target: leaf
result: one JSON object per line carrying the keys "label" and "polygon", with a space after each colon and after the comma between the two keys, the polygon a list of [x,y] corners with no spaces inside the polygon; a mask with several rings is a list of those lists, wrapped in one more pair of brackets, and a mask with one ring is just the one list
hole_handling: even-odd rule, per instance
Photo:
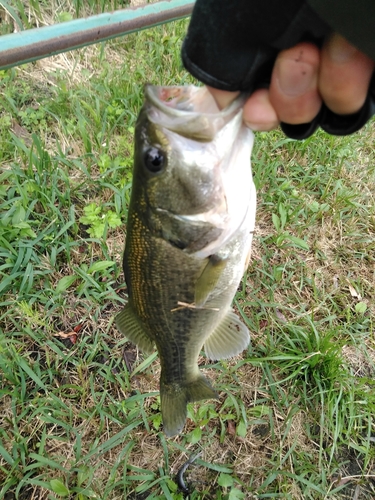
{"label": "leaf", "polygon": [[320,207],[320,205],[318,201],[314,201],[310,203],[309,207],[312,212],[317,213],[319,211]]}
{"label": "leaf", "polygon": [[277,318],[281,321],[285,323],[287,322],[287,320],[283,313],[278,309],[275,309],[275,313]]}
{"label": "leaf", "polygon": [[227,423],[227,431],[229,435],[235,436],[236,434],[236,425],[234,421],[232,420],[228,420]]}
{"label": "leaf", "polygon": [[242,438],[244,438],[246,435],[247,431],[247,427],[245,423],[241,420],[237,426],[237,435]]}
{"label": "leaf", "polygon": [[218,480],[218,484],[223,487],[227,488],[232,486],[234,482],[233,478],[231,475],[224,473],[220,473]]}
{"label": "leaf", "polygon": [[96,221],[96,217],[92,218],[87,216],[82,216],[79,218],[79,222],[86,225],[90,225],[94,222]]}
{"label": "leaf", "polygon": [[178,489],[178,485],[173,481],[171,479],[167,479],[166,482],[169,488],[172,493],[176,493]]}
{"label": "leaf", "polygon": [[284,229],[287,219],[287,212],[285,206],[281,203],[280,203],[278,208],[280,216],[281,224],[281,229]]}
{"label": "leaf", "polygon": [[91,274],[95,272],[102,271],[111,267],[115,264],[114,263],[113,261],[97,261],[99,262],[95,262],[92,266],[91,265],[87,272],[89,274]]}
{"label": "leaf", "polygon": [[25,222],[21,222],[17,224],[14,224],[14,228],[19,229],[20,229],[20,236],[23,237],[28,237],[35,238],[37,237],[36,233],[32,230],[29,224]]}
{"label": "leaf", "polygon": [[289,234],[285,237],[294,244],[294,246],[298,247],[304,250],[309,251],[310,248],[308,244],[302,239]]}
{"label": "leaf", "polygon": [[21,139],[25,140],[25,144],[29,147],[32,143],[32,140],[31,135],[28,131],[28,130],[23,127],[15,120],[13,120],[11,129],[15,136],[16,136]]}
{"label": "leaf", "polygon": [[5,461],[12,466],[13,466],[14,462],[14,460],[12,457],[4,447],[0,445],[0,454]]}
{"label": "leaf", "polygon": [[259,322],[259,329],[261,330],[267,327],[269,323],[267,319],[261,319]]}
{"label": "leaf", "polygon": [[355,306],[355,309],[357,313],[364,314],[366,312],[367,308],[367,307],[366,303],[362,302],[358,302]]}
{"label": "leaf", "polygon": [[240,500],[244,499],[246,495],[243,492],[236,488],[232,488],[229,494],[228,499],[229,500]]}
{"label": "leaf", "polygon": [[359,300],[363,299],[362,298],[361,296],[355,289],[351,284],[348,284],[349,289],[350,293],[353,298],[357,298]]}
{"label": "leaf", "polygon": [[36,373],[35,374],[31,368],[24,359],[20,357],[18,361],[18,364],[21,369],[41,388],[47,393],[48,393],[48,389],[38,375]]}
{"label": "leaf", "polygon": [[195,444],[201,440],[202,435],[202,431],[200,427],[196,427],[191,433],[190,442],[191,444]]}
{"label": "leaf", "polygon": [[155,430],[158,431],[160,427],[162,422],[162,418],[161,414],[157,414],[153,419],[152,423]]}
{"label": "leaf", "polygon": [[76,332],[72,331],[67,333],[65,333],[61,331],[54,334],[52,335],[55,337],[57,337],[65,339],[69,339],[72,343],[72,344],[76,344],[78,336]]}
{"label": "leaf", "polygon": [[156,358],[158,354],[157,351],[156,351],[151,354],[138,365],[131,374],[132,378],[133,377],[138,373],[141,373],[142,371],[147,369]]}
{"label": "leaf", "polygon": [[278,215],[276,214],[272,214],[272,221],[278,233],[280,231],[280,227],[281,227],[280,223],[280,219]]}
{"label": "leaf", "polygon": [[71,21],[73,18],[72,14],[64,11],[65,12],[61,12],[58,16],[58,21],[62,23],[63,22]]}
{"label": "leaf", "polygon": [[74,332],[72,332],[66,333],[61,331],[59,332],[58,332],[52,335],[55,337],[57,337],[65,339],[70,337]]}
{"label": "leaf", "polygon": [[18,224],[24,221],[26,216],[26,212],[24,208],[20,205],[18,205],[15,210],[12,217],[12,223],[13,225]]}
{"label": "leaf", "polygon": [[88,232],[90,235],[91,236],[98,239],[102,237],[104,233],[105,227],[105,223],[103,222],[95,221],[92,226],[88,231]]}
{"label": "leaf", "polygon": [[70,276],[65,276],[59,280],[59,281],[55,289],[55,293],[59,294],[65,291],[78,279],[78,275],[68,275]]}
{"label": "leaf", "polygon": [[90,204],[85,207],[84,206],[84,211],[87,217],[95,217],[95,218],[99,215],[101,211],[101,207],[100,207],[95,203],[90,203]]}
{"label": "leaf", "polygon": [[108,224],[110,228],[115,228],[121,225],[122,225],[122,223],[121,218],[114,212],[115,211],[109,210],[106,215],[106,219]]}
{"label": "leaf", "polygon": [[60,496],[67,497],[65,496],[69,496],[70,493],[69,490],[60,480],[56,479],[52,479],[50,482],[51,488],[53,492]]}
{"label": "leaf", "polygon": [[203,460],[197,458],[196,463],[205,467],[211,470],[213,470],[219,472],[224,472],[231,473],[232,471],[232,469],[227,466],[213,463],[211,462],[207,462]]}

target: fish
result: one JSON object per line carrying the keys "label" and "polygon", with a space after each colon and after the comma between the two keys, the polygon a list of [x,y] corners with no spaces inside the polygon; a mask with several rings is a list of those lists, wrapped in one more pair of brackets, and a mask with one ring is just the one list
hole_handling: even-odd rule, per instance
{"label": "fish", "polygon": [[179,434],[185,426],[188,403],[208,399],[218,399],[218,395],[208,379],[199,371],[198,359],[203,346],[207,357],[214,360],[229,358],[238,354],[249,346],[250,337],[248,329],[231,307],[234,296],[249,262],[256,209],[256,192],[252,176],[250,158],[254,134],[243,124],[242,113],[244,98],[241,96],[223,110],[219,110],[207,88],[192,85],[180,86],[159,86],[147,84],[144,91],[144,103],[139,113],[135,129],[133,178],[129,205],[123,266],[129,301],[116,317],[116,324],[121,333],[147,354],[157,349],[161,364],[160,385],[160,400],[164,434],[169,437]]}

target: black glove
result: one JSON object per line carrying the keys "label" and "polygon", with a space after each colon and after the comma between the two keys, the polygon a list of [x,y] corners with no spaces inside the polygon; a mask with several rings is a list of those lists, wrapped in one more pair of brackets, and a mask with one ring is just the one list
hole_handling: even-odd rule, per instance
{"label": "black glove", "polygon": [[[187,34],[182,49],[183,63],[190,73],[204,83],[219,89],[231,91],[243,91],[251,94],[255,90],[269,85],[275,59],[280,51],[292,47],[302,41],[314,42],[319,48],[332,30],[304,0],[218,0],[197,0]],[[360,129],[375,112],[375,79],[373,77],[365,104],[359,112],[349,115],[338,115],[332,112],[323,104],[319,113],[312,122],[299,125],[281,124],[284,133],[293,139],[303,139],[308,137],[320,126],[329,133],[335,135],[343,135],[350,134]]]}

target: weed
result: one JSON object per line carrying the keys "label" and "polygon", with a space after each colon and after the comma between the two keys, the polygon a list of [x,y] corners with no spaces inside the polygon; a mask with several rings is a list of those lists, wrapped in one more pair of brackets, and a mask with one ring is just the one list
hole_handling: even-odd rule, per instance
{"label": "weed", "polygon": [[103,208],[99,206],[94,202],[83,208],[85,215],[79,219],[82,223],[90,226],[87,232],[91,237],[96,238],[102,238],[106,232],[106,228],[115,228],[120,226],[122,222],[120,218],[114,211],[110,210],[103,213]]}

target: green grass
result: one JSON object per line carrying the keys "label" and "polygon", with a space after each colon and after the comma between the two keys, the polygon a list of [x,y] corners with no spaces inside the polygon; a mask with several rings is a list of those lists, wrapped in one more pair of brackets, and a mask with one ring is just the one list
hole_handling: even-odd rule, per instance
{"label": "green grass", "polygon": [[[0,409],[0,499],[180,499],[175,474],[192,453],[203,452],[184,474],[194,500],[258,498],[313,499],[374,498],[374,393],[375,201],[374,121],[352,137],[333,138],[320,131],[304,142],[289,141],[279,131],[257,134],[252,165],[258,192],[258,214],[252,261],[235,298],[235,306],[252,333],[252,348],[233,360],[207,364],[206,372],[220,393],[220,400],[190,405],[185,433],[169,441],[162,433],[158,384],[160,370],[157,355],[143,356],[114,328],[113,318],[127,300],[120,260],[130,191],[134,124],[141,105],[143,83],[182,84],[194,81],[181,67],[179,49],[187,24],[182,21],[0,73]],[[52,13],[69,13],[73,17],[118,7],[110,2],[82,2],[72,1],[60,5],[34,1],[29,4],[15,3],[19,19],[26,27],[56,21]]]}

